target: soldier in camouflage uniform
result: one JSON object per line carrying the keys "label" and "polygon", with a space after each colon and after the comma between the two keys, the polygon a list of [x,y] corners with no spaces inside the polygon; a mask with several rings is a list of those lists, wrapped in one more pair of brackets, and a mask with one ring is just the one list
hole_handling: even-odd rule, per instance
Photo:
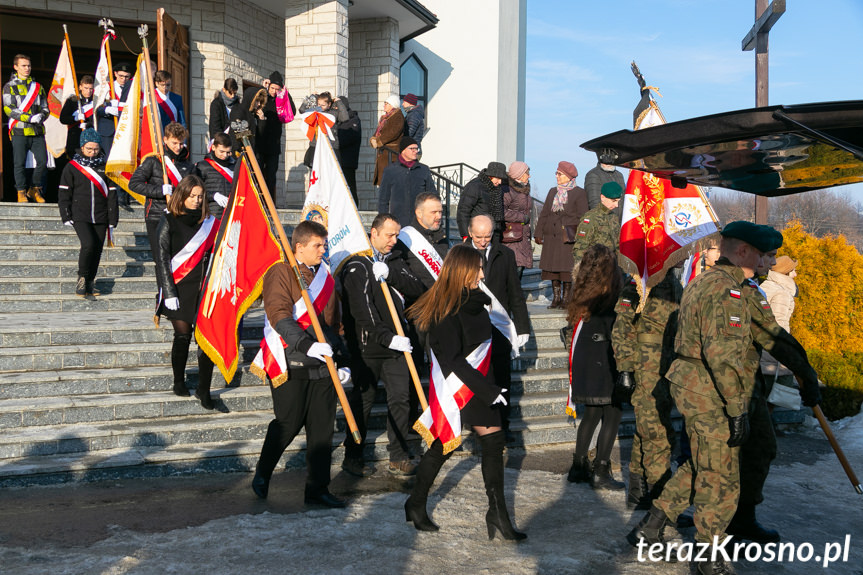
{"label": "soldier in camouflage uniform", "polygon": [[595,244],[602,244],[608,246],[616,255],[619,250],[620,223],[619,218],[613,211],[619,204],[624,189],[616,182],[612,181],[605,184],[601,187],[600,205],[587,212],[578,226],[572,250],[575,264],[574,275],[586,249]]}
{"label": "soldier in camouflage uniform", "polygon": [[[668,382],[664,376],[673,358],[673,346],[680,300],[683,288],[676,274],[670,269],[664,279],[651,289],[641,312],[636,313],[640,300],[634,281],[624,288],[616,307],[617,318],[612,333],[612,343],[621,379],[634,378],[634,391],[629,401],[634,407],[636,421],[629,470],[630,481],[627,502],[628,508],[648,509],[653,498],[657,497],[670,476],[671,453],[675,437],[670,415],[673,405]],[[620,387],[630,387],[625,382]]]}
{"label": "soldier in camouflage uniform", "polygon": [[[667,374],[676,407],[684,415],[693,457],[678,469],[644,518],[626,537],[633,546],[643,539],[649,544],[663,542],[663,527],[693,502],[695,507],[696,542],[711,543],[714,538],[724,539],[725,530],[736,510],[740,491],[739,451],[749,434],[748,410],[757,367],[757,354],[749,353],[754,341],[778,357],[793,371],[802,376],[809,394],[814,390],[814,401],[818,401],[817,377],[808,362],[805,352],[794,339],[777,325],[770,314],[753,316],[747,279],[753,277],[764,253],[772,249],[772,237],[765,227],[747,222],[731,222],[722,231],[721,258],[713,268],[693,280],[683,293],[675,351],[677,356]],[[721,560],[698,562],[698,574],[709,575],[736,573],[731,565]]]}

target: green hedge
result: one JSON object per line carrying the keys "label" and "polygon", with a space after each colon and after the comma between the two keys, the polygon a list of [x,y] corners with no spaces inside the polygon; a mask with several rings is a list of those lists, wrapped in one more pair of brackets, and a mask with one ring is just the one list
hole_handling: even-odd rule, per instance
{"label": "green hedge", "polygon": [[854,352],[836,353],[813,350],[808,352],[808,356],[820,379],[827,387],[822,390],[822,408],[827,418],[834,420],[858,414],[863,402],[863,352]]}

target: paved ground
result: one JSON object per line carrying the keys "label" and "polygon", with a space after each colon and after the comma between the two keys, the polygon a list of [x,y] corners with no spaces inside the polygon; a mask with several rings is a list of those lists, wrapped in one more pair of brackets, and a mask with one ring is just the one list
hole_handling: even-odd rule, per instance
{"label": "paved ground", "polygon": [[[444,469],[430,500],[431,517],[443,527],[439,534],[419,534],[402,520],[402,506],[409,486],[380,472],[370,479],[355,481],[340,473],[333,479],[332,490],[353,500],[349,510],[306,509],[302,502],[303,471],[286,472],[273,477],[269,501],[257,501],[249,489],[250,474],[221,474],[4,490],[0,495],[0,572],[17,574],[68,573],[133,574],[199,573],[491,573],[655,573],[684,575],[688,566],[641,563],[622,538],[642,514],[626,511],[621,493],[595,493],[588,486],[568,484],[563,477],[572,459],[568,449],[511,450],[508,457],[507,488],[516,523],[531,536],[520,545],[487,540],[483,519],[486,501],[477,457],[466,455],[453,457]],[[779,529],[787,542],[811,542],[818,556],[828,542],[842,542],[850,535],[849,557],[826,568],[810,563],[770,563],[742,560],[737,566],[740,573],[818,573],[863,575],[863,496],[855,495],[819,430],[800,430],[779,439],[780,453],[767,484],[767,501],[758,509],[764,523]],[[863,415],[836,431],[858,473],[863,472]]]}

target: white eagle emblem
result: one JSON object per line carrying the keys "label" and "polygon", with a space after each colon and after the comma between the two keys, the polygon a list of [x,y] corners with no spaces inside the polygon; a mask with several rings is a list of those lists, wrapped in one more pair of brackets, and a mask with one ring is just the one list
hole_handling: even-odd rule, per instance
{"label": "white eagle emblem", "polygon": [[227,292],[232,292],[231,303],[236,306],[237,301],[236,285],[237,269],[237,259],[238,245],[241,232],[241,223],[237,220],[230,227],[223,249],[223,260],[219,280],[219,292],[218,296],[221,297]]}

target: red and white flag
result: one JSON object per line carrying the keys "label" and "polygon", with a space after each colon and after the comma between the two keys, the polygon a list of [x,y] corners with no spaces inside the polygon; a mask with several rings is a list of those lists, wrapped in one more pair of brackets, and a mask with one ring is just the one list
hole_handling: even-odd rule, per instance
{"label": "red and white flag", "polygon": [[[423,438],[429,446],[438,439],[442,442],[444,455],[451,452],[461,444],[461,421],[460,412],[473,396],[473,392],[453,372],[445,376],[434,353],[429,349],[431,369],[429,389],[429,406],[415,423],[413,427]],[[471,352],[466,359],[469,364],[483,375],[487,375],[491,360],[491,339],[488,339]]]}
{"label": "red and white flag", "polygon": [[[569,378],[570,384],[568,390],[568,394],[567,403],[565,411],[567,415],[576,418],[576,405],[572,397],[573,372],[572,369],[573,356],[578,338],[582,328],[583,323],[580,318],[572,332],[569,360]],[[582,374],[576,374],[576,377],[580,376]]]}
{"label": "red and white flag", "polygon": [[282,260],[282,252],[273,234],[259,195],[257,186],[245,155],[239,159],[234,188],[223,216],[209,274],[205,284],[204,296],[198,311],[195,332],[197,343],[219,368],[227,382],[231,381],[238,365],[239,345],[237,330],[240,319],[261,293],[264,275],[273,265]]}
{"label": "red and white flag", "polygon": [[48,150],[54,158],[60,157],[65,151],[68,130],[66,125],[62,124],[59,117],[63,106],[67,98],[75,95],[75,84],[76,80],[72,72],[72,66],[70,58],[70,53],[65,40],[62,44],[51,86],[47,96],[50,115],[44,122],[46,143]]}

